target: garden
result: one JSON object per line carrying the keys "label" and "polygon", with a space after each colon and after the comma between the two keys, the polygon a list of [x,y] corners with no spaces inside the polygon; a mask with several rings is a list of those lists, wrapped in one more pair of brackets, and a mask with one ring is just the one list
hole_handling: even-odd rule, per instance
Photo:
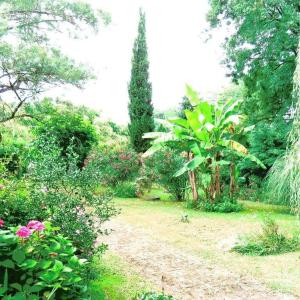
{"label": "garden", "polygon": [[[257,1],[230,1],[208,0],[205,15],[208,34],[212,35],[228,26],[229,32],[222,46],[225,57],[221,64],[226,70],[230,83],[208,96],[193,85],[182,83],[185,93],[166,110],[160,109],[157,100],[155,80],[151,67],[155,57],[151,53],[153,40],[148,38],[148,11],[150,16],[155,3],[143,10],[140,2],[134,10],[138,21],[135,25],[135,37],[130,50],[131,59],[124,100],[129,112],[119,109],[113,98],[102,100],[112,103],[116,118],[97,108],[94,98],[92,104],[75,101],[70,94],[67,98],[63,91],[92,89],[90,82],[96,81],[97,73],[91,66],[80,62],[62,50],[64,42],[71,47],[74,39],[78,45],[114,32],[119,16],[95,1],[43,0],[2,0],[0,7],[0,300],[53,300],[57,299],[128,300],[267,299],[300,299],[300,65],[300,10],[298,1],[277,0]],[[111,80],[108,96],[120,88]],[[122,113],[129,116],[125,124],[116,121]],[[122,13],[130,18],[129,8]],[[189,3],[181,3],[189,11]]]}

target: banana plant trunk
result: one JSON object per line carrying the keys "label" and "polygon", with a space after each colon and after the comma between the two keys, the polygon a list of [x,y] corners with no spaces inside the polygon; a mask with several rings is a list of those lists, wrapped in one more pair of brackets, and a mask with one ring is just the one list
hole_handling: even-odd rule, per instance
{"label": "banana plant trunk", "polygon": [[[195,171],[189,171],[188,173],[189,177],[189,181],[191,186],[193,198],[193,199],[196,203],[198,200],[198,192],[197,188],[196,175]],[[191,161],[194,157],[193,153],[189,152],[188,155],[188,160]]]}
{"label": "banana plant trunk", "polygon": [[234,194],[236,189],[235,176],[235,164],[232,162],[230,165],[230,196],[232,197]]}
{"label": "banana plant trunk", "polygon": [[[212,183],[211,183],[213,191],[212,197],[211,201],[212,200],[214,203],[215,199],[219,199],[221,195],[221,179],[220,170],[220,166],[221,165],[217,164],[216,165],[214,169],[214,173],[212,177]],[[215,158],[217,163],[220,160],[220,153],[217,153]]]}

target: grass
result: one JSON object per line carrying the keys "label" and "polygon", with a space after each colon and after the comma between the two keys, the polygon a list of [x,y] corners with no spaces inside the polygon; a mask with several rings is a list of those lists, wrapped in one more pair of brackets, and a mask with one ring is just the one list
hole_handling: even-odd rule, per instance
{"label": "grass", "polygon": [[150,284],[136,274],[132,273],[129,266],[119,257],[113,254],[108,252],[101,259],[97,259],[94,263],[94,270],[98,277],[90,283],[90,291],[92,300],[126,300],[133,299],[137,294],[142,292],[146,290],[150,290]]}
{"label": "grass", "polygon": [[[207,260],[216,265],[227,269],[241,275],[249,275],[264,283],[271,288],[292,292],[300,296],[300,251],[271,256],[256,257],[252,256],[244,256],[230,251],[238,237],[260,231],[262,220],[267,216],[274,219],[284,234],[292,234],[299,230],[299,224],[296,217],[290,214],[286,207],[242,200],[245,210],[239,212],[226,214],[196,211],[185,208],[185,203],[164,200],[160,201],[148,201],[137,199],[117,199],[115,204],[123,210],[118,218],[127,223],[143,229],[152,234],[154,238],[168,243],[181,250]],[[182,214],[187,214],[190,222],[186,223],[181,222]]]}

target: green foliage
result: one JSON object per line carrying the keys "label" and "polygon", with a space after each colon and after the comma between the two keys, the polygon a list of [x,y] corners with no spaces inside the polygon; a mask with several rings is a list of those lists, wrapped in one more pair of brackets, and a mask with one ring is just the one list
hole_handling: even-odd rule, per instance
{"label": "green foliage", "polygon": [[180,176],[175,177],[174,175],[181,167],[185,163],[185,158],[181,155],[180,151],[177,151],[166,147],[155,153],[149,158],[144,161],[146,168],[151,169],[147,172],[152,172],[153,176],[153,182],[161,186],[177,200],[185,200],[187,186],[188,184],[188,179],[187,174],[183,174]]}
{"label": "green foliage", "polygon": [[236,1],[224,0],[226,1],[214,0],[210,0],[211,7],[208,17],[212,27],[219,26],[226,23],[235,28],[230,36],[226,41],[225,47],[227,52],[226,63],[230,70],[232,76],[235,81],[242,79],[247,90],[246,101],[244,108],[246,113],[251,119],[251,123],[255,123],[259,120],[270,120],[280,113],[282,117],[288,110],[292,102],[292,80],[297,52],[298,39],[300,34],[299,19],[299,0],[286,0],[250,1],[246,0]]}
{"label": "green foliage", "polygon": [[244,160],[238,164],[241,171],[241,176],[245,177],[248,183],[251,183],[251,176],[256,175],[261,183],[268,171],[272,166],[277,158],[282,156],[284,154],[287,144],[287,136],[290,130],[290,122],[286,121],[281,118],[271,123],[263,122],[259,122],[252,131],[247,134],[248,148],[251,153],[256,156],[259,160],[263,162],[267,169],[260,168],[254,163],[248,160]]}
{"label": "green foliage", "polygon": [[290,238],[279,232],[279,228],[275,221],[270,218],[266,218],[263,225],[262,229],[262,233],[255,235],[246,237],[240,241],[240,244],[236,245],[232,250],[245,255],[255,255],[261,256],[279,254],[288,252],[292,252],[298,250],[300,246],[300,241],[299,236],[297,236]]}
{"label": "green foliage", "polygon": [[115,196],[123,198],[135,198],[137,192],[135,183],[131,182],[121,182],[114,187],[113,191]]}
{"label": "green foliage", "polygon": [[154,153],[166,145],[174,149],[188,153],[189,159],[174,176],[179,176],[185,173],[197,170],[201,176],[201,194],[206,198],[210,197],[213,202],[221,194],[220,184],[220,166],[229,165],[233,156],[241,157],[249,159],[264,169],[265,167],[262,162],[254,156],[250,154],[246,148],[239,142],[237,136],[243,133],[244,128],[240,125],[242,116],[236,113],[239,103],[239,99],[234,99],[212,103],[208,101],[200,100],[198,94],[191,87],[187,86],[187,95],[193,108],[192,110],[185,110],[186,119],[178,118],[169,120],[172,126],[170,132],[154,132],[145,134],[144,137],[149,138],[154,140],[152,146],[144,155],[146,157]]}
{"label": "green foliage", "polygon": [[137,300],[174,300],[174,298],[172,296],[164,294],[165,293],[149,292],[145,292],[147,293],[143,293],[135,298]]}
{"label": "green foliage", "polygon": [[137,196],[142,196],[146,193],[148,193],[150,192],[154,182],[157,180],[157,176],[154,172],[152,168],[147,167],[147,163],[146,162],[139,170],[138,176],[136,179],[136,192]]}
{"label": "green foliage", "polygon": [[138,156],[134,150],[127,146],[128,147],[121,147],[117,149],[105,148],[95,154],[92,160],[96,161],[100,172],[101,172],[101,182],[106,185],[113,187],[115,187],[123,182],[133,181],[137,176],[139,168],[139,160]]}
{"label": "green foliage", "polygon": [[207,202],[201,202],[198,207],[198,208],[208,212],[214,212],[225,213],[238,212],[242,211],[244,208],[242,204],[238,203],[236,199],[231,199],[227,197],[222,197],[224,198],[215,203]]}
{"label": "green foliage", "polygon": [[152,94],[152,89],[151,84],[149,81],[149,66],[147,50],[146,38],[145,15],[141,10],[140,12],[140,19],[138,29],[138,35],[135,41],[133,52],[131,75],[131,79],[128,88],[130,102],[128,108],[129,109],[130,123],[128,127],[130,139],[132,146],[138,153],[146,151],[149,147],[150,143],[142,138],[144,133],[154,131],[153,107],[151,102]]}
{"label": "green foliage", "polygon": [[[97,30],[98,17],[89,4],[82,2],[63,0],[56,0],[52,1],[46,0],[26,1],[28,0],[3,0],[0,4],[0,17],[1,21],[0,28],[0,94],[5,104],[0,114],[0,122],[5,122],[12,119],[31,116],[23,111],[23,105],[31,99],[39,99],[39,94],[50,88],[65,85],[72,85],[80,88],[85,82],[93,77],[90,71],[82,65],[77,63],[72,59],[61,53],[60,49],[54,47],[50,42],[52,37],[61,32],[69,32],[73,37],[80,32],[87,32],[87,29]],[[11,98],[15,101],[6,101]]]}
{"label": "green foliage", "polygon": [[0,229],[0,293],[1,299],[77,299],[84,296],[87,289],[82,274],[86,268],[86,260],[78,258],[75,253],[76,249],[70,240],[66,239],[63,235],[59,234],[56,228],[51,227],[50,223],[46,223],[46,230],[40,231],[33,231],[31,235],[27,238],[17,237],[16,232],[17,228],[9,228],[4,230]]}
{"label": "green foliage", "polygon": [[84,168],[80,169],[77,165],[78,158],[72,150],[68,149],[67,155],[68,159],[66,161],[61,155],[61,150],[53,140],[49,139],[48,141],[39,140],[32,144],[31,161],[29,170],[30,184],[30,196],[36,206],[47,213],[47,217],[51,219],[54,225],[60,227],[63,234],[71,239],[82,255],[89,257],[99,250],[101,250],[101,246],[95,247],[96,238],[101,234],[106,233],[101,230],[101,224],[106,221],[117,212],[111,202],[111,195],[107,194],[97,195],[95,191],[99,184],[101,176],[101,172],[96,164],[93,162],[88,163]]}
{"label": "green foliage", "polygon": [[300,42],[299,40],[297,64],[294,76],[294,94],[296,105],[295,103],[294,113],[295,113],[291,131],[289,137],[289,146],[283,156],[278,159],[273,166],[268,176],[268,187],[274,198],[281,203],[288,203],[293,210],[299,215],[300,215],[300,160],[300,119],[300,53],[299,55],[300,47]]}
{"label": "green foliage", "polygon": [[12,226],[16,226],[23,222],[27,222],[32,219],[36,219],[43,220],[47,216],[47,212],[37,205],[30,197],[30,186],[28,182],[24,179],[19,179],[12,177],[6,177],[2,172],[2,178],[0,194],[0,214],[1,218],[5,219],[7,225]]}
{"label": "green foliage", "polygon": [[53,137],[58,144],[58,145],[62,150],[62,156],[66,158],[68,150],[72,145],[72,149],[78,157],[78,166],[83,167],[85,161],[93,147],[97,144],[98,141],[96,131],[92,123],[88,120],[84,119],[82,115],[74,112],[63,111],[61,112],[53,113],[53,114],[44,119],[42,123],[38,122],[36,123],[35,134],[38,138],[46,140]]}
{"label": "green foliage", "polygon": [[178,110],[178,116],[183,119],[186,119],[185,110],[192,110],[193,108],[193,107],[190,102],[188,97],[186,96],[183,97]]}

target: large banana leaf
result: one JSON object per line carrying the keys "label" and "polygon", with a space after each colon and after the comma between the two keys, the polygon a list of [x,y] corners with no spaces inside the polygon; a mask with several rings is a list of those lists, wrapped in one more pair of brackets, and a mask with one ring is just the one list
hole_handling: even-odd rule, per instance
{"label": "large banana leaf", "polygon": [[192,106],[195,106],[199,104],[200,100],[198,94],[195,90],[193,90],[191,86],[187,85],[186,86],[186,94]]}

